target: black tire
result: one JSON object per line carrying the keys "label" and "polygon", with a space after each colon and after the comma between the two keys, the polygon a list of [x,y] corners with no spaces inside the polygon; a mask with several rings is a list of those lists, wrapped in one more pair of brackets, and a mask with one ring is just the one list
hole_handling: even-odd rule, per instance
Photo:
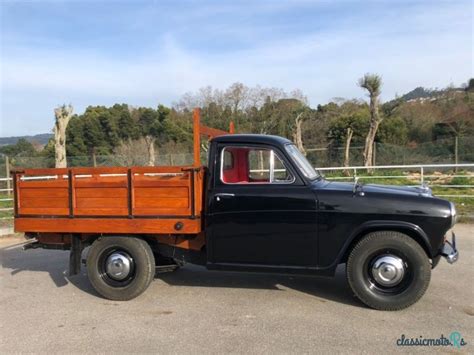
{"label": "black tire", "polygon": [[[394,311],[406,308],[417,302],[423,296],[429,285],[431,274],[431,267],[429,259],[422,247],[413,239],[402,233],[391,231],[378,231],[370,233],[357,243],[350,253],[347,264],[347,276],[350,287],[358,298],[369,307],[379,310]],[[390,272],[381,276],[376,265],[387,265],[393,269],[384,269],[383,272]],[[392,264],[382,263],[387,260],[397,261]],[[400,264],[404,266],[396,268],[392,266],[399,266]],[[384,278],[387,274],[388,278]]]}
{"label": "black tire", "polygon": [[[104,297],[111,300],[122,301],[130,300],[138,296],[146,290],[153,279],[155,274],[155,262],[153,253],[150,247],[144,240],[133,237],[103,237],[98,239],[92,244],[87,257],[87,271],[89,279],[95,290]],[[121,274],[112,276],[111,270],[106,267],[113,264],[106,262],[118,257],[122,260],[118,262],[124,261],[128,266],[126,270],[120,269]]]}

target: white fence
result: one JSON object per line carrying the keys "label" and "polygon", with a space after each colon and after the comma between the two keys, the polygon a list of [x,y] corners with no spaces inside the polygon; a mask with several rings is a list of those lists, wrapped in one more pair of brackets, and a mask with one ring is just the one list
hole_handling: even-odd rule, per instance
{"label": "white fence", "polygon": [[[445,184],[433,182],[431,180],[443,180],[443,178],[463,178],[474,179],[474,164],[420,164],[418,165],[395,165],[366,167],[362,166],[342,167],[336,167],[318,168],[317,170],[321,172],[341,171],[345,171],[347,175],[343,176],[327,177],[328,180],[347,180],[382,179],[405,179],[409,182],[408,186],[415,186],[427,184],[431,187],[451,188],[458,189],[465,189],[474,188],[474,185],[468,184]],[[377,175],[376,170],[402,170],[406,174],[398,175]],[[474,194],[436,194],[438,197],[443,197],[474,198]],[[456,173],[459,169],[469,170],[473,170],[471,174],[460,174]],[[357,173],[362,171],[366,172],[368,169],[373,170],[372,174],[364,175]],[[455,173],[445,174],[439,172],[448,169]],[[416,181],[417,185],[413,185]],[[437,174],[433,173],[434,170]]]}
{"label": "white fence", "polygon": [[[0,202],[2,202],[13,201],[13,197],[12,192],[13,194],[13,190],[11,187],[12,179],[10,178],[0,178],[0,182],[2,183],[6,183],[6,188],[1,187],[0,192],[2,195],[1,199],[0,197]],[[0,207],[0,212],[11,211],[13,211],[13,207]],[[10,219],[14,218],[11,216],[2,216],[1,218],[0,216],[0,220]],[[8,197],[3,197],[4,192]]]}
{"label": "white fence", "polygon": [[[474,184],[445,184],[432,182],[438,180],[443,180],[443,177],[456,178],[463,178],[474,179],[474,164],[422,164],[418,165],[400,165],[378,166],[373,166],[369,168],[373,173],[369,175],[363,175],[359,173],[363,171],[366,172],[368,168],[364,166],[344,167],[337,167],[317,168],[321,172],[336,172],[345,171],[347,176],[331,176],[325,177],[329,180],[345,180],[384,179],[399,179],[404,178],[414,186],[427,184],[431,187],[449,188],[458,189],[470,189],[474,188]],[[13,190],[11,186],[12,178],[0,178],[0,183],[5,183],[6,188],[0,188],[0,202],[4,202],[13,201]],[[378,175],[374,173],[378,170],[401,170],[405,173],[401,175]],[[467,193],[465,194],[435,194],[440,197],[474,198],[474,194]],[[13,211],[13,207],[0,207],[0,212]],[[470,174],[460,174],[456,173],[459,169],[467,170],[471,170]],[[438,172],[449,169],[455,173],[443,174]],[[9,219],[14,218],[11,216],[2,216],[0,219]],[[4,193],[7,197],[2,197]],[[416,181],[417,185],[413,185]]]}

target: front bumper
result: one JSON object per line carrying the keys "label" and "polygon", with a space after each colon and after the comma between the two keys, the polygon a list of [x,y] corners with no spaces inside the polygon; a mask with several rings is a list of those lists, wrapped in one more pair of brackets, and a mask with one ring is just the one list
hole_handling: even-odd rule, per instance
{"label": "front bumper", "polygon": [[447,262],[451,264],[455,263],[458,259],[459,255],[458,251],[456,247],[456,237],[453,231],[452,233],[452,237],[451,242],[446,239],[445,240],[443,245],[440,251],[440,255],[444,257],[447,261]]}

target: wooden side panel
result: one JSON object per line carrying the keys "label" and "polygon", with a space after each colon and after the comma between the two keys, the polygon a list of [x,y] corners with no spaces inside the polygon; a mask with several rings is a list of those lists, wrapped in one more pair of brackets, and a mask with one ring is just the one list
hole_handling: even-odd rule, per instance
{"label": "wooden side panel", "polygon": [[137,175],[133,177],[133,196],[132,207],[133,215],[173,215],[186,216],[191,214],[190,201],[191,201],[190,190],[190,183],[189,174],[185,174],[176,176],[149,176]]}
{"label": "wooden side panel", "polygon": [[17,186],[15,227],[17,231],[47,233],[194,233],[201,231],[202,184],[203,168],[185,167],[138,167],[136,168],[85,168],[28,170],[16,173]]}
{"label": "wooden side panel", "polygon": [[79,216],[124,216],[128,215],[127,190],[128,188],[126,176],[119,176],[105,177],[96,175],[88,177],[77,177],[76,175],[74,186],[75,197],[73,214]]}
{"label": "wooden side panel", "polygon": [[20,194],[21,198],[18,204],[18,214],[35,215],[69,215],[68,189],[68,185],[67,181],[54,179],[56,180],[40,180],[18,181],[18,188],[21,192]]}

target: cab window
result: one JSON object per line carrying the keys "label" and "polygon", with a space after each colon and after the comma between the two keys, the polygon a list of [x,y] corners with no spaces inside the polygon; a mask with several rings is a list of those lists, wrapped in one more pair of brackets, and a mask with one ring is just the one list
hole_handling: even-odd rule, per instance
{"label": "cab window", "polygon": [[225,147],[221,153],[221,182],[228,184],[271,184],[292,183],[294,178],[284,164],[278,153],[271,149],[266,148],[246,147]]}

